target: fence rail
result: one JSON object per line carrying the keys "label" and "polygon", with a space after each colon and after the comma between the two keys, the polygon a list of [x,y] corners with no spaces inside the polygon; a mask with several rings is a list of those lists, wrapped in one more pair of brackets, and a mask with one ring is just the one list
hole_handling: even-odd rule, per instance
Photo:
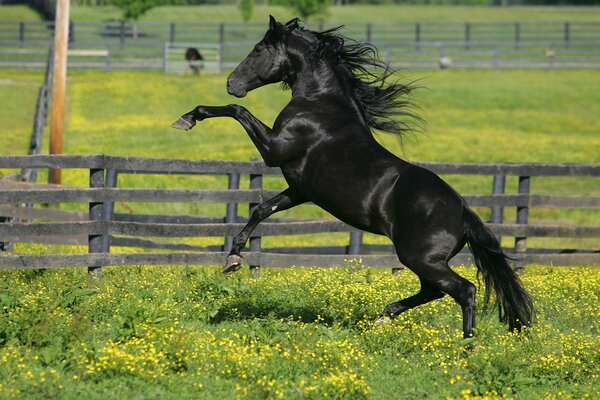
{"label": "fence rail", "polygon": [[[384,58],[392,64],[420,68],[439,68],[441,57],[452,62],[440,66],[458,68],[600,68],[600,22],[528,22],[454,22],[442,23],[432,22],[371,24],[346,24],[345,34],[354,39],[371,42],[379,48]],[[175,23],[114,21],[110,22],[73,22],[70,27],[70,48],[77,51],[70,59],[70,68],[121,69],[166,69],[168,53],[177,58],[176,54],[164,52],[165,47],[185,44],[217,47],[218,68],[230,69],[241,61],[256,42],[262,38],[266,27],[263,23],[238,24],[232,23]],[[43,68],[44,62],[42,53],[52,44],[53,22],[0,22],[0,68]],[[324,24],[308,24],[308,28],[320,30],[343,24],[328,23]],[[183,62],[184,48],[179,56]]]}
{"label": "fence rail", "polygon": [[[89,169],[90,187],[80,188],[5,181],[0,181],[0,216],[13,219],[0,225],[0,242],[87,244],[89,254],[1,255],[0,268],[53,268],[71,266],[85,266],[98,275],[102,266],[140,264],[221,264],[231,246],[231,238],[240,231],[247,218],[238,215],[238,203],[248,203],[252,207],[276,193],[262,188],[262,176],[281,177],[279,169],[266,167],[262,162],[208,161],[122,157],[103,155],[0,156],[0,169],[31,168]],[[529,210],[533,207],[600,209],[600,196],[530,194],[529,190],[531,177],[538,176],[600,177],[600,164],[560,164],[486,163],[470,164],[416,163],[441,174],[486,175],[495,176],[492,194],[477,194],[464,196],[469,205],[492,208],[492,217],[489,226],[496,235],[516,238],[514,248],[507,251],[520,258],[519,267],[525,262],[540,262],[561,265],[586,264],[600,264],[600,249],[532,249],[527,247],[527,237],[600,238],[600,226],[550,225],[533,224],[528,221]],[[293,220],[272,219],[258,226],[252,237],[246,259],[251,266],[338,266],[355,257],[361,258],[364,264],[375,267],[402,268],[389,245],[372,245],[363,243],[361,232],[337,220]],[[169,174],[220,175],[228,177],[228,189],[209,189],[201,190],[117,188],[117,175],[134,174]],[[175,215],[115,214],[114,202],[210,202],[227,204],[225,217]],[[260,238],[267,236],[298,235],[339,232],[349,233],[348,246],[313,246],[262,248]],[[157,242],[155,238],[187,238],[191,237],[224,237],[224,244],[204,246],[173,242]],[[25,203],[45,204],[54,203],[86,203],[88,213],[55,209],[20,207]],[[163,249],[157,253],[110,253],[110,245]],[[518,194],[504,194],[506,176],[517,176],[519,180]],[[502,210],[513,206],[517,211],[515,222],[504,222]],[[453,264],[470,263],[470,253],[462,252],[453,259]],[[240,175],[249,175],[249,189],[240,189]]]}

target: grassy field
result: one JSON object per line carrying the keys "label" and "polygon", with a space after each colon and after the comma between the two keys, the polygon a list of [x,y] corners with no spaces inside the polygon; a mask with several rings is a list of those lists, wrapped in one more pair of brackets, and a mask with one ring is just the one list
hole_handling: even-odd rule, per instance
{"label": "grassy field", "polygon": [[[106,269],[101,284],[89,286],[82,270],[0,272],[0,398],[66,398],[257,399],[497,399],[591,399],[599,384],[600,274],[597,269],[531,267],[523,279],[537,306],[537,322],[527,335],[510,334],[499,323],[494,312],[478,314],[479,328],[474,342],[461,341],[459,307],[448,297],[405,313],[391,324],[382,326],[371,323],[385,304],[415,292],[419,283],[411,273],[395,276],[371,269],[350,267],[337,269],[294,269],[265,271],[260,279],[249,278],[246,272],[227,277],[210,268],[135,267]],[[458,272],[474,280],[474,270],[460,267]]]}
{"label": "grassy field", "polygon": [[[384,5],[376,6],[355,5],[331,7],[326,17],[327,21],[349,23],[384,22],[425,22],[436,21],[445,22],[520,21],[600,21],[600,7],[481,7],[447,6]],[[204,5],[205,6],[165,6],[153,8],[141,17],[139,21],[210,22],[242,22],[240,14],[235,6]],[[121,19],[121,12],[116,7],[92,7],[71,5],[72,20],[76,22],[88,22]],[[290,9],[278,6],[255,6],[250,22],[265,22],[270,13],[280,20],[295,17]],[[23,6],[0,6],[0,20],[27,21],[39,19],[31,10]]]}
{"label": "grassy field", "polygon": [[[477,339],[468,343],[461,340],[459,308],[449,297],[411,311],[384,327],[372,323],[384,305],[418,291],[418,281],[411,272],[395,276],[351,262],[343,269],[264,269],[260,279],[249,278],[247,269],[233,276],[222,276],[215,267],[147,267],[105,268],[103,281],[91,286],[82,270],[0,272],[0,398],[118,398],[385,399],[389,398],[474,399],[591,399],[599,384],[600,273],[597,268],[554,268],[530,265],[522,280],[534,298],[538,321],[526,336],[507,333],[492,311],[478,314]],[[600,73],[592,71],[432,71],[406,73],[405,80],[421,80],[417,97],[428,125],[426,133],[407,138],[403,148],[395,138],[383,135],[377,137],[397,155],[411,160],[460,161],[600,162]],[[160,72],[69,72],[69,99],[65,152],[201,159],[247,160],[258,155],[249,139],[236,123],[222,119],[205,121],[187,134],[169,128],[170,122],[197,104],[226,104],[234,101],[224,90],[225,76],[166,76]],[[0,80],[0,155],[25,153],[31,128],[36,91],[43,78],[42,72],[3,71]],[[241,102],[269,125],[290,96],[275,86],[252,93]],[[134,187],[225,187],[225,180],[187,177],[132,177],[120,177],[119,185]],[[534,179],[533,192],[600,195],[598,179]],[[599,225],[600,212],[536,210],[531,220]],[[152,211],[223,215],[223,207],[118,204],[119,211]],[[202,8],[156,8],[146,18],[194,20]],[[446,177],[463,193],[489,193],[492,180]],[[16,245],[15,253],[82,252],[87,249]],[[322,244],[347,241],[346,235],[319,235],[316,239],[284,238],[296,244],[317,240]],[[64,173],[65,184],[86,186],[87,175],[84,171]],[[286,217],[326,216],[317,209],[309,206],[288,211]],[[596,19],[595,10],[558,9]],[[475,271],[465,266],[456,271],[474,281]],[[465,13],[451,9],[446,18],[464,18]],[[266,180],[267,188],[281,187],[281,181]],[[106,9],[94,19],[114,18]],[[531,20],[539,9],[516,9],[531,12]],[[285,243],[263,240],[265,246]],[[434,18],[437,8],[423,14]],[[509,191],[514,191],[516,182],[509,180]],[[373,243],[381,239],[368,236],[365,241]],[[490,19],[499,15],[484,9]],[[401,11],[424,9],[407,7]]]}
{"label": "grassy field", "polygon": [[[379,134],[378,139],[402,158],[413,160],[452,162],[559,162],[600,163],[600,95],[596,88],[600,86],[600,73],[592,71],[428,71],[424,72],[406,72],[404,80],[418,80],[421,87],[416,96],[427,124],[425,132],[408,137],[402,147],[395,137]],[[236,122],[226,119],[205,120],[193,130],[185,133],[171,129],[169,123],[198,104],[227,104],[235,100],[225,92],[225,75],[194,76],[172,76],[151,72],[124,72],[72,71],[69,78],[69,111],[64,151],[71,154],[100,153],[135,156],[204,159],[248,160],[259,155],[251,141]],[[7,127],[0,154],[24,154],[27,146],[36,87],[42,76],[37,72],[7,71],[0,87],[6,98],[16,99],[6,108],[0,109],[0,118]],[[289,93],[274,85],[254,92],[240,102],[269,125],[289,98]],[[548,194],[600,194],[600,184],[597,179],[574,178],[539,178],[532,181],[532,192]],[[145,187],[226,187],[226,181],[213,178],[167,177],[142,178],[122,177],[119,185]],[[531,220],[553,223],[558,222],[599,225],[600,211],[586,211],[537,209],[530,215]],[[222,215],[221,205],[198,206],[146,204],[143,211]],[[463,194],[491,192],[491,178],[448,176],[448,180]],[[597,247],[592,239],[562,240],[546,239],[541,243],[534,238],[531,245]],[[302,206],[284,213],[288,217],[327,217],[326,213],[313,206]],[[71,185],[87,185],[85,171],[64,173],[64,183]],[[120,210],[141,212],[140,205],[120,204]],[[269,189],[283,188],[281,181],[267,180],[266,184]],[[335,243],[346,240],[343,236],[332,235],[322,240]],[[516,178],[509,178],[508,191],[516,191]],[[507,210],[507,219],[514,219],[514,210]],[[368,236],[367,242],[379,243],[380,239]],[[488,210],[481,209],[481,214],[486,219]]]}

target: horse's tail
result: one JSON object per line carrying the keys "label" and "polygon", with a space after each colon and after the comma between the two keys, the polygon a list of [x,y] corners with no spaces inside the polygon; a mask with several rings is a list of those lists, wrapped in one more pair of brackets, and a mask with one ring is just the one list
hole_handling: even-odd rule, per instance
{"label": "horse's tail", "polygon": [[467,241],[472,252],[478,273],[482,275],[485,283],[485,305],[489,304],[492,291],[495,292],[495,304],[498,308],[500,321],[509,325],[509,330],[516,330],[520,331],[523,326],[529,326],[534,316],[534,310],[532,299],[522,285],[519,278],[508,263],[508,259],[502,250],[499,242],[492,232],[486,227],[478,216],[466,206],[464,210],[465,233]]}

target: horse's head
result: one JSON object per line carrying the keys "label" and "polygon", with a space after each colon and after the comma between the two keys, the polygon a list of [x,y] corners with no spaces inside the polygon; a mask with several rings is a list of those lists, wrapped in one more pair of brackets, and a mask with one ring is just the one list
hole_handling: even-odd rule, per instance
{"label": "horse's head", "polygon": [[292,31],[298,28],[298,20],[294,19],[285,24],[279,23],[270,15],[269,28],[262,40],[256,44],[252,51],[237,67],[229,76],[227,82],[227,89],[228,93],[237,97],[243,97],[250,91],[259,87],[272,83],[281,82],[287,77],[291,70],[291,63],[288,55],[286,51],[286,44],[287,38]]}

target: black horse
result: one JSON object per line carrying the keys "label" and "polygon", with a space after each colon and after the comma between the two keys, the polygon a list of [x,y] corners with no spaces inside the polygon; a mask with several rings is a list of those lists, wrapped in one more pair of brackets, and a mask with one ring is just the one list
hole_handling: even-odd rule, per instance
{"label": "black horse", "polygon": [[[291,100],[278,116],[271,129],[240,105],[214,106],[198,106],[173,124],[174,128],[189,130],[199,121],[214,117],[232,117],[243,126],[268,166],[281,168],[289,188],[256,208],[248,223],[236,238],[224,271],[233,272],[242,267],[241,251],[256,226],[271,214],[311,201],[346,223],[362,230],[387,236],[391,239],[401,262],[418,275],[422,289],[415,295],[386,306],[381,317],[393,317],[418,305],[449,295],[462,307],[464,337],[473,336],[476,287],[449,268],[448,261],[469,243],[478,271],[482,274],[486,285],[486,304],[494,291],[501,320],[513,331],[530,324],[533,316],[532,301],[509,264],[495,236],[467,205],[462,197],[434,173],[400,159],[380,145],[373,136],[372,129],[401,135],[409,127],[397,116],[412,116],[409,96],[412,86],[387,81],[393,72],[381,62],[374,47],[369,44],[345,41],[336,28],[322,32],[314,32],[300,27],[296,18],[283,25],[270,16],[269,28],[264,37],[227,79],[227,92],[237,97],[244,97],[249,91],[271,83],[281,82],[292,91]],[[377,75],[371,70],[382,66],[385,72]]]}

